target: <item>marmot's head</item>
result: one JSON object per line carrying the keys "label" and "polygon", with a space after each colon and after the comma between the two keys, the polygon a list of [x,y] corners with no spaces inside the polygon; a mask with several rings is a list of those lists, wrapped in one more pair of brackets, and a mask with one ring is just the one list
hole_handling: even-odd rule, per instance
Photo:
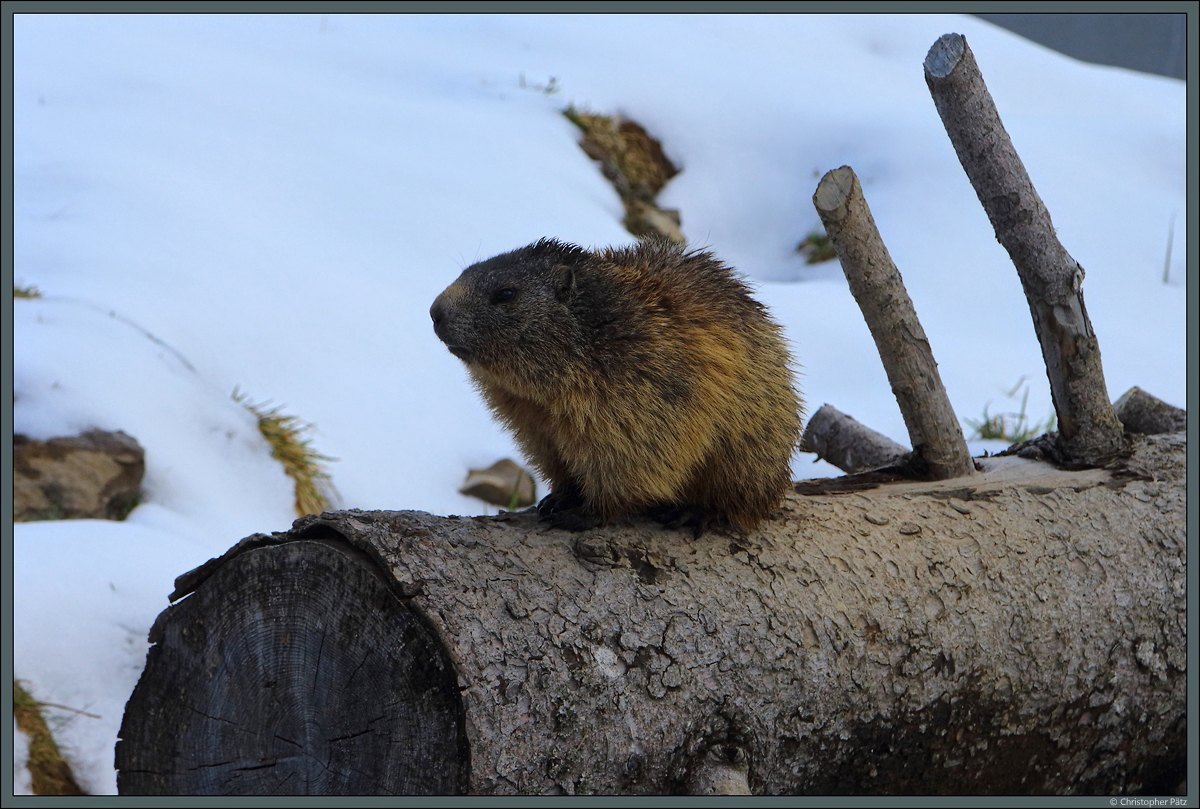
{"label": "marmot's head", "polygon": [[436,335],[472,370],[503,375],[518,373],[539,376],[559,369],[579,347],[578,333],[571,307],[576,291],[576,271],[594,258],[586,249],[545,238],[537,243],[471,265],[435,299],[430,311]]}

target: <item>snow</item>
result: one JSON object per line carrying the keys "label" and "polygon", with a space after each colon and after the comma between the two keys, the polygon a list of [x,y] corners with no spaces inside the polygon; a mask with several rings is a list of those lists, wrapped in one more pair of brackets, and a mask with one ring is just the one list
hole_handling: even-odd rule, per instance
{"label": "snow", "polygon": [[[1069,251],[1087,270],[1084,293],[1102,351],[1111,399],[1135,384],[1180,407],[1185,403],[1185,88],[1183,82],[1076,62],[972,18],[947,16],[16,15],[14,40],[14,268],[16,283],[37,286],[44,298],[14,301],[14,431],[42,439],[95,427],[125,430],[147,449],[146,499],[125,522],[67,521],[17,524],[14,542],[14,668],[37,698],[101,716],[63,713],[58,737],[85,792],[114,794],[113,749],[124,705],[144,664],[147,632],[179,576],[253,532],[287,529],[293,519],[291,486],[258,433],[253,416],[229,397],[235,387],[315,424],[314,446],[327,456],[343,507],[479,514],[485,507],[456,493],[467,469],[519,454],[432,332],[427,309],[438,292],[472,262],[549,235],[589,246],[629,242],[616,195],[579,148],[563,107],[626,113],[646,126],[683,170],[660,195],[662,205],[681,208],[684,233],[748,275],[793,342],[809,413],[826,401],[901,442],[907,435],[865,324],[835,263],[807,266],[794,246],[819,223],[810,196],[824,171],[851,164],[923,322],[956,412],[965,420],[1018,407],[1004,394],[1025,378],[1032,421],[1053,413],[1039,351],[1019,283],[952,151],[925,86],[921,62],[937,36],[953,30],[966,35],[1010,134]],[[797,478],[837,473],[798,453]]]}

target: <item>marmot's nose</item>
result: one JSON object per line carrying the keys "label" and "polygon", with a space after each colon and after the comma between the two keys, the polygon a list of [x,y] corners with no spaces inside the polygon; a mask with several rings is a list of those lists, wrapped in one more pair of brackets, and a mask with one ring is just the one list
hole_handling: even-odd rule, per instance
{"label": "marmot's nose", "polygon": [[438,296],[431,307],[430,314],[433,323],[435,334],[444,342],[448,342],[447,337],[447,332],[451,318],[451,307],[447,305],[444,294]]}

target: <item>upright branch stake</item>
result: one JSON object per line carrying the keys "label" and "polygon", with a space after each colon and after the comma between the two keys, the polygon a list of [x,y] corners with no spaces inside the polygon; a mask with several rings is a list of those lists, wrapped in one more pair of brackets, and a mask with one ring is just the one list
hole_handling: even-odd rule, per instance
{"label": "upright branch stake", "polygon": [[912,449],[928,464],[930,477],[936,480],[973,474],[974,468],[959,424],[944,389],[928,342],[900,276],[878,232],[856,176],[848,165],[828,172],[820,182],[812,200],[839,257],[851,291],[859,305],[873,337],[909,433]]}
{"label": "upright branch stake", "polygon": [[924,63],[926,81],[939,114],[964,169],[992,223],[997,239],[1009,253],[1020,277],[1043,353],[1059,426],[1058,450],[1068,463],[1098,466],[1123,448],[1123,430],[1107,395],[1099,348],[1085,309],[1081,286],[1084,270],[1058,241],[1048,211],[1038,195],[1004,127],[964,36],[946,33],[930,48]]}

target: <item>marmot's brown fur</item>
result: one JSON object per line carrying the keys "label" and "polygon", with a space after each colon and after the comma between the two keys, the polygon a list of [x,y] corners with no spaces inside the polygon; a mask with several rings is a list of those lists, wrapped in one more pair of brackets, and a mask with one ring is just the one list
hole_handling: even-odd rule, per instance
{"label": "marmot's brown fur", "polygon": [[699,533],[709,520],[725,518],[736,530],[747,530],[772,513],[790,485],[790,460],[800,432],[802,402],[794,389],[790,357],[780,329],[732,271],[707,252],[689,251],[664,241],[648,241],[626,248],[591,251],[549,239],[472,265],[436,299],[430,311],[436,334],[466,364],[475,384],[499,419],[513,430],[519,445],[553,489],[537,508],[553,525],[579,530],[645,510],[674,524],[689,524]]}

